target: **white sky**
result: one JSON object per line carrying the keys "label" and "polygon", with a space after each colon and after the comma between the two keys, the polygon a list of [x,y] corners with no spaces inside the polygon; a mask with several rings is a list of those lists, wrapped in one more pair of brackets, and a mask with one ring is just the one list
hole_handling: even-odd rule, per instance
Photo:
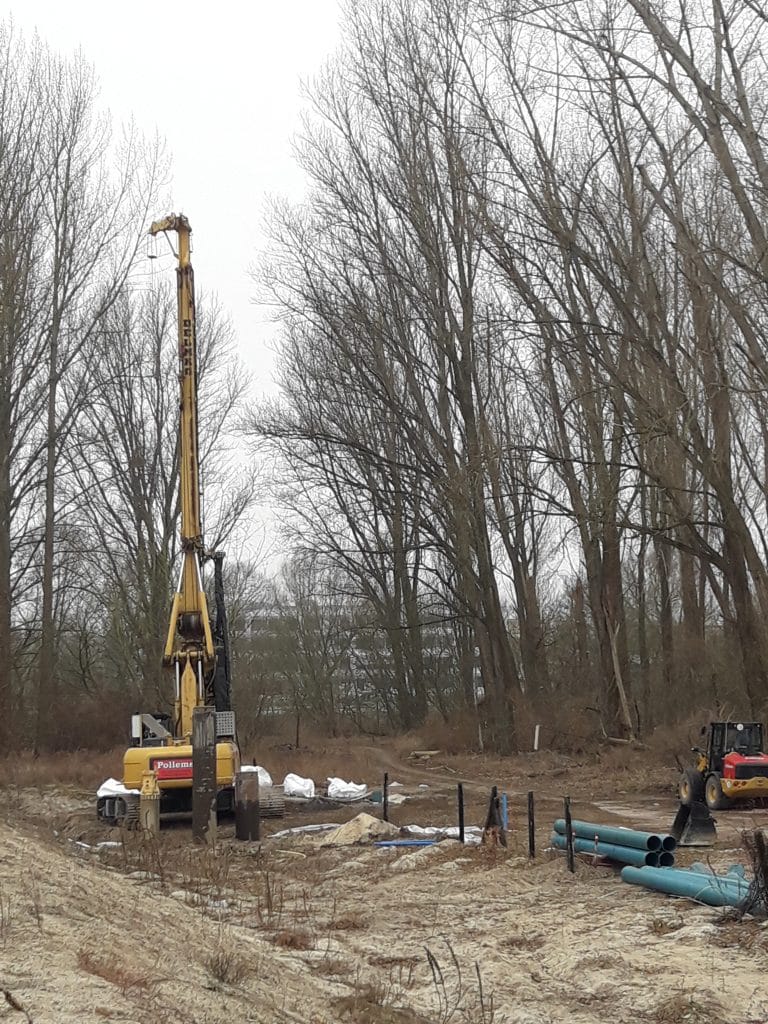
{"label": "white sky", "polygon": [[[198,291],[217,294],[233,320],[243,360],[253,374],[255,395],[269,389],[271,368],[269,312],[252,304],[253,285],[247,273],[257,254],[266,199],[271,194],[301,196],[302,178],[291,157],[291,137],[298,129],[301,108],[300,82],[314,75],[338,44],[338,0],[264,0],[219,2],[143,0],[122,4],[101,0],[12,0],[0,8],[26,37],[36,30],[44,41],[64,55],[80,48],[100,78],[102,104],[111,110],[116,127],[132,115],[145,134],[164,136],[173,163],[172,210],[186,213],[193,227],[193,260]],[[159,208],[158,217],[172,211]]]}

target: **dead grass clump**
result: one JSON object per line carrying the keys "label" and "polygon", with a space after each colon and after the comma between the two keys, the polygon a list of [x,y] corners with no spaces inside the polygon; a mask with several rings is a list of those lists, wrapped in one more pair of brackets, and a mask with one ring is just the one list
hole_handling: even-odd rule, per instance
{"label": "dead grass clump", "polygon": [[369,1024],[427,1024],[426,1019],[410,1010],[404,1010],[391,1005],[391,994],[387,986],[380,982],[368,982],[357,986],[349,995],[336,998],[334,1004],[340,1021],[365,1022]]}
{"label": "dead grass clump", "polygon": [[648,926],[651,933],[658,937],[673,933],[681,929],[685,923],[682,917],[678,916],[677,918],[673,919],[662,917],[654,917],[649,921]]}
{"label": "dead grass clump", "polygon": [[499,944],[502,949],[513,951],[527,951],[532,952],[542,947],[545,943],[544,937],[540,935],[521,933],[516,933],[504,937]]}
{"label": "dead grass clump", "polygon": [[238,985],[247,979],[252,974],[251,965],[233,944],[225,943],[220,943],[217,947],[202,963],[215,982],[232,985]]}
{"label": "dead grass clump", "polygon": [[700,998],[695,993],[683,991],[661,1001],[650,1014],[648,1019],[655,1024],[724,1024],[723,1018],[715,1005],[711,1002]]}
{"label": "dead grass clump", "polygon": [[368,957],[368,963],[373,966],[384,967],[397,967],[402,966],[406,967],[411,966],[415,967],[422,959],[418,956],[398,956],[390,955],[376,954]]}
{"label": "dead grass clump", "polygon": [[766,936],[759,923],[754,920],[727,915],[718,920],[716,931],[711,935],[710,944],[722,948],[739,948],[747,952],[755,952],[766,949]]}
{"label": "dead grass clump", "polygon": [[604,952],[597,952],[581,958],[578,962],[578,970],[588,972],[594,970],[606,970],[623,966],[623,962],[620,957]]}
{"label": "dead grass clump", "polygon": [[82,946],[77,952],[77,964],[80,969],[90,974],[100,978],[117,987],[124,996],[134,993],[146,991],[154,982],[148,978],[145,973],[138,971],[112,959],[108,959],[91,948]]}
{"label": "dead grass clump", "polygon": [[349,975],[353,969],[350,963],[339,957],[334,957],[326,955],[322,960],[313,961],[309,963],[310,969],[323,976],[331,978],[339,978]]}
{"label": "dead grass clump", "polygon": [[516,851],[496,845],[486,845],[481,844],[463,846],[466,860],[461,862],[461,868],[465,871],[489,871],[501,866],[517,855]]}
{"label": "dead grass clump", "polygon": [[297,950],[308,950],[314,948],[314,941],[312,937],[308,932],[297,929],[290,929],[286,928],[276,933],[273,938],[275,945],[288,949]]}
{"label": "dead grass clump", "polygon": [[358,930],[362,930],[368,927],[368,919],[361,912],[355,911],[341,913],[341,914],[333,918],[329,926],[330,930],[346,931]]}

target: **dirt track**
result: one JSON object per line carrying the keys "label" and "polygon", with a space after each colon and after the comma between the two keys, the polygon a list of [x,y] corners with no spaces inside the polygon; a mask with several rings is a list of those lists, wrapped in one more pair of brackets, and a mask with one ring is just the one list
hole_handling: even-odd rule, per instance
{"label": "dirt track", "polygon": [[[62,814],[62,793],[48,793],[48,806],[60,808],[54,823],[36,793],[21,792],[6,804],[0,832],[0,983],[11,1001],[0,995],[0,1021],[63,1024],[109,1020],[138,1022],[312,1022],[523,1024],[651,1021],[658,1024],[768,1021],[768,928],[754,922],[723,923],[723,913],[625,886],[611,869],[580,863],[575,876],[568,875],[560,857],[544,853],[530,864],[523,848],[523,830],[513,832],[509,853],[446,844],[415,851],[322,847],[319,840],[265,841],[257,853],[229,840],[225,828],[215,857],[191,847],[187,829],[170,829],[154,845],[131,835],[121,847],[88,848],[77,842],[120,838],[94,829],[86,796],[70,792]],[[578,814],[656,828],[668,823],[675,803],[665,791],[611,795],[584,792]],[[412,800],[397,810],[399,822],[452,819],[453,770],[398,766]],[[735,814],[721,829],[714,864],[738,860],[737,827],[767,822],[768,813]],[[539,848],[543,848],[556,807],[557,776],[540,808]],[[478,778],[469,820],[478,821],[486,779]],[[522,799],[512,798],[513,821],[518,822]],[[431,785],[425,796],[416,786],[421,776]],[[339,821],[353,813],[325,815]]]}

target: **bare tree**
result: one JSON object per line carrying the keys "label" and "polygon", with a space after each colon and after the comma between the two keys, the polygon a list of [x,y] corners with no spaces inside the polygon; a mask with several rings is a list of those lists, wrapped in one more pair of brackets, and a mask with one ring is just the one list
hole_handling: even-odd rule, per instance
{"label": "bare tree", "polygon": [[[164,707],[170,696],[161,666],[178,532],[178,351],[174,296],[170,286],[157,285],[141,293],[125,289],[104,319],[88,350],[89,386],[67,448],[72,515],[83,527],[83,542],[91,548],[83,553],[83,585],[96,584],[106,615],[97,642],[111,684],[132,693],[136,704]],[[243,527],[256,496],[254,472],[233,466],[234,428],[248,380],[234,357],[232,327],[215,302],[198,304],[199,379],[201,408],[200,447],[207,494],[219,496],[206,505],[206,540],[211,551],[237,541],[237,529]]]}
{"label": "bare tree", "polygon": [[45,286],[40,296],[39,329],[44,340],[47,374],[44,448],[41,452],[44,477],[44,516],[42,529],[41,632],[36,709],[35,749],[53,741],[51,711],[56,706],[55,638],[55,549],[57,525],[57,474],[63,450],[87,387],[90,364],[79,358],[119,296],[134,262],[149,214],[155,203],[162,166],[158,145],[148,146],[132,128],[113,146],[108,120],[95,109],[96,85],[93,69],[80,58],[64,60],[44,51],[38,99],[46,111],[39,154],[42,176],[41,219],[36,227],[47,256],[42,270]]}

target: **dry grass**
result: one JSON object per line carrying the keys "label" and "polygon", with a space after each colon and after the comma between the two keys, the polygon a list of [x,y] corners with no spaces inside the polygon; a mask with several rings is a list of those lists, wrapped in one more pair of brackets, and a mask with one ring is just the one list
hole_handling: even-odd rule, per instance
{"label": "dry grass", "polygon": [[31,788],[71,786],[95,791],[99,784],[109,777],[122,777],[122,759],[125,748],[121,747],[105,752],[83,750],[69,753],[48,754],[35,757],[28,751],[5,757],[0,760],[0,788],[10,787]]}
{"label": "dry grass", "polygon": [[366,1024],[428,1024],[427,1019],[415,1013],[412,1009],[402,1010],[392,1004],[392,993],[387,985],[382,982],[367,982],[356,986],[349,995],[337,998],[333,1001],[339,1021],[366,1022]]}
{"label": "dry grass", "polygon": [[168,878],[174,871],[177,861],[174,851],[163,835],[155,835],[142,831],[122,830],[117,834],[121,836],[122,844],[118,852],[120,856],[122,869],[126,872],[142,872],[165,887]]}
{"label": "dry grass", "polygon": [[257,895],[256,914],[260,926],[270,928],[280,927],[285,907],[285,893],[283,883],[275,879],[274,874],[265,870],[260,877],[260,890]]}
{"label": "dry grass", "polygon": [[[280,784],[287,773],[292,772],[313,780],[322,786],[330,775],[358,782],[365,781],[372,785],[379,783],[381,773],[375,751],[371,750],[371,741],[362,742],[348,739],[332,739],[309,736],[301,739],[301,746],[272,740],[260,743],[256,758],[270,773],[275,784]],[[242,759],[249,764],[254,758],[248,752]]]}
{"label": "dry grass", "polygon": [[713,1003],[699,998],[695,993],[683,991],[661,1001],[650,1014],[648,1019],[655,1024],[724,1024],[722,1015]]}
{"label": "dry grass", "polygon": [[584,972],[588,973],[595,970],[608,970],[616,968],[620,970],[624,966],[624,962],[620,957],[604,952],[596,952],[587,955],[579,959],[577,963],[579,972]]}
{"label": "dry grass", "polygon": [[274,944],[282,948],[297,950],[308,950],[314,948],[315,943],[313,937],[307,932],[299,929],[289,928],[285,928],[278,932],[273,937]]}
{"label": "dry grass", "polygon": [[151,986],[157,983],[157,979],[153,980],[148,978],[145,972],[131,968],[121,963],[115,957],[108,959],[102,954],[89,947],[81,947],[77,954],[77,964],[80,969],[90,974],[100,978],[117,987],[124,996],[147,991]]}
{"label": "dry grass", "polygon": [[534,935],[523,933],[518,933],[505,936],[499,944],[502,949],[513,951],[521,951],[532,952],[542,947],[545,943],[544,937],[540,935]]}
{"label": "dry grass", "polygon": [[658,937],[673,933],[684,927],[684,919],[680,916],[673,919],[662,917],[654,917],[648,923],[649,931],[653,934]]}
{"label": "dry grass", "polygon": [[229,893],[233,856],[231,849],[219,843],[217,846],[188,847],[179,851],[174,858],[174,864],[181,882],[181,886],[200,901],[205,898],[220,901]]}
{"label": "dry grass", "polygon": [[339,978],[347,976],[352,973],[353,968],[349,962],[339,957],[332,957],[327,955],[321,960],[309,962],[309,969],[327,978]]}
{"label": "dry grass", "polygon": [[367,928],[369,924],[368,918],[360,912],[356,911],[349,911],[334,917],[329,924],[329,929],[336,931],[345,931],[362,930]]}
{"label": "dry grass", "polygon": [[235,986],[246,980],[252,975],[253,971],[250,963],[241,953],[232,940],[220,940],[216,949],[203,960],[203,965],[210,975],[216,982]]}
{"label": "dry grass", "polygon": [[717,921],[718,928],[711,936],[710,941],[712,945],[721,948],[738,948],[750,953],[765,952],[767,948],[766,935],[759,922],[751,919],[741,918],[731,915],[725,915]]}
{"label": "dry grass", "polygon": [[499,846],[481,844],[465,846],[463,847],[465,863],[460,864],[463,871],[491,871],[501,866],[517,855],[516,850]]}
{"label": "dry grass", "polygon": [[414,967],[421,962],[423,958],[416,956],[400,956],[376,954],[368,957],[368,963],[374,966],[390,968],[393,967]]}

